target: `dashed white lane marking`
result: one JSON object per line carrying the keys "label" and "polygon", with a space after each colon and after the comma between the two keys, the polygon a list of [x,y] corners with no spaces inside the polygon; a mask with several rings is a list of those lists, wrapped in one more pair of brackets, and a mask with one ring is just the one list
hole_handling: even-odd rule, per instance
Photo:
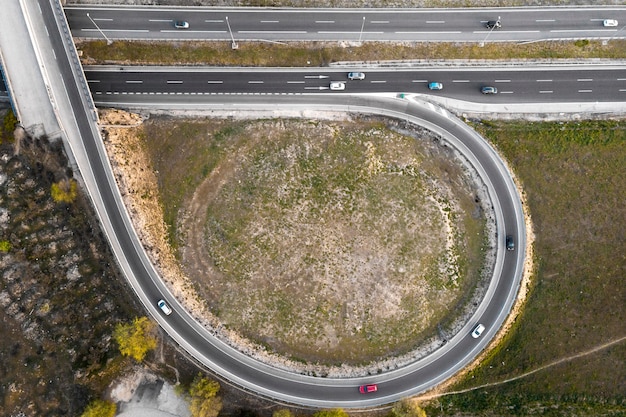
{"label": "dashed white lane marking", "polygon": [[463,33],[460,31],[396,31],[395,34],[458,34]]}
{"label": "dashed white lane marking", "polygon": [[434,21],[426,21],[427,24],[442,24],[446,22],[442,20],[437,21],[433,20]]}
{"label": "dashed white lane marking", "polygon": [[413,80],[410,82],[415,83],[423,83],[428,81],[426,80]]}
{"label": "dashed white lane marking", "polygon": [[594,80],[589,78],[587,79],[577,79],[578,82],[590,82]]}
{"label": "dashed white lane marking", "polygon": [[512,94],[515,92],[511,91],[500,91],[500,94]]}
{"label": "dashed white lane marking", "polygon": [[215,20],[206,20],[203,22],[208,23],[224,23],[224,20],[221,20],[217,19]]}
{"label": "dashed white lane marking", "polygon": [[593,91],[590,89],[586,90],[578,90],[579,93],[590,93]]}
{"label": "dashed white lane marking", "polygon": [[149,22],[173,22],[173,20],[171,19],[149,19]]}
{"label": "dashed white lane marking", "polygon": [[318,20],[320,21],[315,21],[315,23],[322,24],[333,24],[336,22],[333,20]]}
{"label": "dashed white lane marking", "polygon": [[539,93],[542,94],[552,94],[553,92],[553,90],[540,90]]}
{"label": "dashed white lane marking", "polygon": [[[103,31],[108,32],[122,32],[143,33],[147,33],[150,31],[148,30],[143,30],[123,29],[103,29]],[[96,29],[88,28],[83,28],[85,29],[81,29],[81,31],[88,32],[100,32]]]}
{"label": "dashed white lane marking", "polygon": [[170,84],[183,84],[183,81],[181,80],[168,80],[167,83]]}
{"label": "dashed white lane marking", "polygon": [[537,19],[534,21],[539,22],[555,22],[555,19]]}
{"label": "dashed white lane marking", "polygon": [[93,18],[94,21],[112,21],[115,19],[109,18]]}
{"label": "dashed white lane marking", "polygon": [[89,80],[86,82],[91,83],[98,83],[101,81],[99,80]]}
{"label": "dashed white lane marking", "polygon": [[512,81],[510,80],[494,80],[494,82],[501,83],[507,83]]}
{"label": "dashed white lane marking", "polygon": [[253,81],[248,81],[248,84],[262,84],[265,82],[261,80],[251,80]]}
{"label": "dashed white lane marking", "polygon": [[620,89],[617,91],[622,92],[626,92],[626,89]]}
{"label": "dashed white lane marking", "polygon": [[[515,31],[508,30],[506,31],[502,31],[505,32],[508,34],[513,34],[522,33],[520,34],[527,33],[537,33],[541,32],[539,30]],[[488,32],[492,32],[489,30],[483,30],[479,31],[473,31],[473,33],[478,34],[484,34]]]}
{"label": "dashed white lane marking", "polygon": [[572,32],[580,32],[599,31],[607,32],[612,31],[616,31],[615,29],[611,30],[612,29],[581,29],[577,30],[573,29],[569,29],[565,30],[550,30],[551,33],[555,33]]}
{"label": "dashed white lane marking", "polygon": [[551,82],[554,80],[550,79],[540,79],[535,81],[539,82]]}
{"label": "dashed white lane marking", "polygon": [[384,80],[375,80],[371,81],[371,83],[385,83],[388,81]]}
{"label": "dashed white lane marking", "polygon": [[279,23],[279,20],[261,20],[260,23]]}
{"label": "dashed white lane marking", "polygon": [[254,30],[245,31],[247,30],[241,30],[237,32],[243,34],[305,34],[308,32],[306,31],[274,31]]}
{"label": "dashed white lane marking", "polygon": [[[362,33],[359,31],[319,31],[316,33],[321,34],[360,34]],[[384,34],[384,32],[382,31],[365,31],[361,34]]]}
{"label": "dashed white lane marking", "polygon": [[128,84],[141,84],[144,82],[141,80],[126,80],[125,82]]}
{"label": "dashed white lane marking", "polygon": [[208,80],[207,83],[210,84],[223,84],[223,81],[219,80]]}
{"label": "dashed white lane marking", "polygon": [[375,24],[388,24],[389,22],[390,21],[382,20],[373,20],[368,23]]}
{"label": "dashed white lane marking", "polygon": [[304,81],[287,81],[288,84],[303,84],[306,82]]}
{"label": "dashed white lane marking", "polygon": [[454,80],[451,82],[456,83],[468,83],[471,81],[467,80]]}

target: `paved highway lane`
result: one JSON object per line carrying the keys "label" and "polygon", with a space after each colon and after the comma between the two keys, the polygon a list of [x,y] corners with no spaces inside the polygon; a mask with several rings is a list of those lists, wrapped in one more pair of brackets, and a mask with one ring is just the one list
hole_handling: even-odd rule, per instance
{"label": "paved highway lane", "polygon": [[[320,68],[280,70],[276,69],[203,69],[193,68],[182,71],[178,68],[162,69],[155,68],[147,69],[87,67],[86,74],[92,93],[96,96],[111,94],[180,94],[191,95],[254,94],[297,94],[318,92],[330,94],[395,92],[400,93],[425,93],[468,101],[490,103],[537,103],[594,101],[599,102],[626,102],[626,67],[572,68],[545,67],[541,68],[470,68],[409,70],[401,69],[387,70],[379,69],[367,71],[365,80],[347,80],[347,70]],[[331,81],[342,81],[346,83],[345,91],[330,91],[329,86]],[[479,88],[488,85],[498,88],[498,95],[482,95]],[[434,91],[428,90],[427,85],[431,81],[443,82],[444,90]]]}
{"label": "paved highway lane", "polygon": [[[231,32],[235,41],[253,40],[284,41],[294,40],[355,41],[465,41],[473,42],[490,41],[515,41],[553,39],[626,37],[626,7],[500,8],[445,9],[259,9],[178,8],[140,7],[73,6],[64,8],[74,37],[102,39],[104,34],[111,39],[186,39],[231,40]],[[486,21],[499,19],[502,23],[502,29],[490,31],[484,26]],[[172,23],[176,20],[189,21],[189,29],[177,31]],[[602,21],[609,18],[620,21],[619,27],[603,27]]]}

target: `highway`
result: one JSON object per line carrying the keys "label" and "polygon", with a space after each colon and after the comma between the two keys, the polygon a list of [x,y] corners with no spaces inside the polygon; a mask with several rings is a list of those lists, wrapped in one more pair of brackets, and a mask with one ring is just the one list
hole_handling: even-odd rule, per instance
{"label": "highway", "polygon": [[[332,95],[378,93],[419,93],[484,103],[540,103],[593,101],[598,102],[626,102],[626,68],[622,66],[588,67],[488,68],[373,69],[365,69],[367,79],[348,81],[346,69],[312,68],[276,69],[194,68],[183,69],[173,68],[87,67],[85,73],[95,100],[106,100],[101,97],[112,94],[136,95],[149,94],[167,95],[172,94],[219,96],[226,94],[290,94],[323,93]],[[329,86],[330,81],[346,81],[346,89],[342,91],[330,91]],[[479,88],[486,85],[494,86],[499,90],[497,95],[482,95]],[[434,91],[428,90],[427,85],[431,80],[443,83],[443,90]]]}
{"label": "highway", "polygon": [[[65,10],[73,35],[80,38],[111,39],[184,39],[252,41],[423,41],[460,42],[530,41],[560,39],[625,38],[626,6],[594,7],[498,8],[445,9],[304,9],[242,8],[238,9],[214,8],[115,7],[101,6],[68,6]],[[499,18],[502,24],[501,29],[491,31],[485,27],[485,22]],[[189,29],[177,30],[172,23],[176,20],[189,21]],[[616,27],[603,27],[603,19],[616,19],[621,23]]]}
{"label": "highway", "polygon": [[[586,72],[583,68],[537,71],[531,76],[520,71],[498,70],[496,74],[480,70],[369,71],[366,80],[349,82],[345,92],[329,92],[324,86],[336,77],[345,78],[345,69],[296,69],[283,72],[275,70],[208,70],[162,68],[158,71],[120,69],[87,71],[88,84],[98,105],[114,105],[127,108],[216,109],[231,111],[270,109],[276,113],[291,110],[320,110],[374,114],[404,119],[431,129],[464,154],[480,175],[490,196],[496,218],[498,251],[491,283],[475,314],[461,330],[432,354],[409,365],[360,378],[332,378],[301,375],[265,365],[231,348],[194,320],[193,315],[183,309],[161,280],[140,244],[118,190],[91,110],[89,94],[77,80],[77,65],[64,48],[65,38],[54,17],[53,0],[36,0],[45,25],[38,35],[47,36],[54,55],[41,68],[58,68],[49,86],[56,101],[59,118],[63,120],[70,151],[93,201],[98,216],[120,266],[146,309],[178,344],[203,364],[235,384],[274,399],[316,407],[364,407],[390,403],[423,391],[438,384],[462,369],[482,351],[499,329],[514,302],[522,275],[526,237],[521,203],[514,184],[504,164],[492,148],[474,131],[447,111],[415,98],[398,98],[389,93],[407,88],[427,92],[424,81],[437,74],[436,81],[444,82],[444,90],[432,94],[457,94],[462,97],[493,101],[503,107],[521,100],[522,92],[539,83],[553,83],[553,96],[545,101],[556,106],[567,97],[567,89],[591,89],[589,93],[578,92],[584,100],[595,101],[605,93],[612,102],[621,97],[620,70]],[[477,90],[481,83],[495,83],[502,92],[494,97],[483,97]],[[380,384],[378,392],[365,396],[358,393],[358,385],[373,382]],[[156,306],[156,301],[164,297],[175,311],[166,317]],[[508,252],[503,248],[506,233],[515,236],[518,250]],[[487,327],[481,338],[473,339],[469,333],[478,322]],[[137,26],[144,17],[124,9],[128,19]],[[205,17],[186,9],[175,14],[191,13],[180,18]],[[535,89],[531,101],[547,95]],[[164,20],[163,9],[156,9],[160,14],[153,18]],[[569,86],[561,88],[561,82]]]}

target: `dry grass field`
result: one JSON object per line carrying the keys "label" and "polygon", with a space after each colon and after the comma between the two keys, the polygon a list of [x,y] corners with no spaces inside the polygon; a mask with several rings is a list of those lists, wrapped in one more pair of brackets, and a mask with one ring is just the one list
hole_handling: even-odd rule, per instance
{"label": "dry grass field", "polygon": [[[493,142],[515,170],[525,190],[536,233],[537,274],[524,312],[507,338],[458,388],[466,388],[507,379],[626,336],[626,287],[623,282],[626,271],[625,231],[626,211],[626,177],[623,173],[626,159],[626,123],[607,121],[572,123],[489,122],[477,125],[477,129]],[[622,342],[592,354],[559,364],[513,382],[476,390],[466,394],[444,397],[432,405],[428,414],[447,416],[457,413],[485,416],[520,415],[597,416],[626,414],[626,343]]]}
{"label": "dry grass field", "polygon": [[465,311],[484,266],[484,219],[476,202],[471,177],[445,148],[435,144],[432,134],[420,131],[418,140],[391,131],[381,121],[331,122],[287,120],[230,122],[215,120],[169,121],[156,119],[145,124],[145,147],[159,176],[161,195],[172,242],[176,244],[185,273],[195,281],[197,290],[223,324],[270,349],[298,360],[335,364],[360,364],[408,352],[428,337],[437,336],[436,324],[450,324]]}

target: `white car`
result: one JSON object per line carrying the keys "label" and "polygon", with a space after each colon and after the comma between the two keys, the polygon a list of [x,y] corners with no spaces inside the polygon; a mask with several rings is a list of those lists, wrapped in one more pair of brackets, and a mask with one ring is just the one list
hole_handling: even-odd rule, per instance
{"label": "white car", "polygon": [[364,80],[365,78],[365,73],[361,72],[349,72],[347,76],[349,80]]}
{"label": "white car", "polygon": [[613,19],[607,19],[603,21],[603,26],[606,27],[614,27],[618,26],[618,21]]}
{"label": "white car", "polygon": [[330,83],[330,90],[345,90],[345,83],[343,82],[336,81]]}
{"label": "white car", "polygon": [[476,339],[476,338],[480,337],[480,336],[485,329],[485,326],[482,324],[478,324],[474,329],[471,334],[472,334],[472,337]]}
{"label": "white car", "polygon": [[157,303],[158,307],[162,310],[165,315],[169,315],[172,313],[172,309],[169,307],[165,301],[161,299]]}
{"label": "white car", "polygon": [[189,23],[186,21],[176,21],[175,20],[174,25],[176,29],[188,29],[189,27]]}

